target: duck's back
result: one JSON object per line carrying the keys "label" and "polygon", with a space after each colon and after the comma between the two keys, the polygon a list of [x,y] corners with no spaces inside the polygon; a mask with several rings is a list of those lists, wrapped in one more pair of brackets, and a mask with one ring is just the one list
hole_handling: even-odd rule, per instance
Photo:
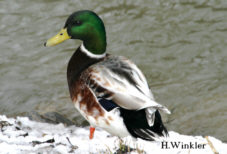
{"label": "duck's back", "polygon": [[[97,96],[102,95],[98,93],[106,93],[100,89],[106,90],[110,93],[112,93],[111,98],[114,101],[120,106],[126,109],[137,110],[148,107],[153,106],[160,106],[154,100],[152,93],[151,93],[146,80],[142,73],[134,63],[122,56],[117,56],[107,55],[103,60],[95,64],[90,66],[85,72],[85,74],[89,74],[89,79],[87,79],[87,83],[93,88]],[[96,90],[98,87],[99,91]]]}

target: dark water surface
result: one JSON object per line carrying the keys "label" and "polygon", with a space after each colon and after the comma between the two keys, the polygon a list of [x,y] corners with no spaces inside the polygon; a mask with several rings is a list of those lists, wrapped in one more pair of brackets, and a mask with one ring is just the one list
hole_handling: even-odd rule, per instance
{"label": "dark water surface", "polygon": [[82,42],[71,40],[52,48],[43,48],[43,43],[50,37],[54,35],[63,27],[68,15],[77,10],[88,9],[95,11],[102,17],[106,26],[108,41],[108,52],[117,55],[123,55],[133,60],[143,71],[147,79],[157,101],[167,106],[172,112],[171,116],[163,115],[164,120],[168,121],[166,125],[171,130],[186,134],[199,135],[211,135],[227,141],[227,26],[227,0],[179,0],[167,1],[161,0],[131,1],[118,1],[66,0],[59,1],[49,0],[0,0],[0,114],[11,116],[21,115],[34,110],[42,113],[56,111],[75,121],[80,125],[85,121],[74,108],[69,97],[66,79],[66,71],[67,63],[74,50]]}

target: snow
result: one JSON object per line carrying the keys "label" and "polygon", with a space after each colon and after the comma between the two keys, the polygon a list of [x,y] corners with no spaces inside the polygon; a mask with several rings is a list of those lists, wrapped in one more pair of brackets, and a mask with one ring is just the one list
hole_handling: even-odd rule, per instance
{"label": "snow", "polygon": [[[121,149],[129,150],[133,153],[144,153],[151,154],[149,153],[157,154],[155,153],[168,154],[182,154],[186,153],[195,154],[213,154],[215,150],[221,154],[227,154],[227,144],[215,138],[210,136],[206,138],[199,136],[192,136],[182,135],[178,133],[171,131],[169,133],[170,136],[167,138],[161,138],[157,141],[150,142],[138,139],[139,140],[129,137],[121,139],[115,136],[113,136],[104,131],[100,129],[96,129],[94,137],[92,140],[89,140],[89,127],[82,128],[82,127],[71,126],[67,127],[62,124],[58,124],[56,125],[47,123],[43,123],[32,121],[25,117],[8,118],[4,115],[0,115],[0,153],[20,154],[35,153],[61,153],[59,154],[70,153],[86,154],[95,153],[117,153],[120,146],[125,147],[121,145],[125,145],[129,146]],[[182,148],[182,144],[191,145],[189,143],[204,144],[204,148],[196,149],[195,150],[195,146],[191,148]],[[161,145],[167,142],[170,149],[163,149]],[[177,148],[170,147],[173,144],[177,144],[181,145]]]}

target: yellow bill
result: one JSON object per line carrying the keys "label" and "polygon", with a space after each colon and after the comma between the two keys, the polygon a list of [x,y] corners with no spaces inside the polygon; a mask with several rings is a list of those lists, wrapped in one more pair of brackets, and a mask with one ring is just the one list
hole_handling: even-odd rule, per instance
{"label": "yellow bill", "polygon": [[51,38],[47,40],[47,42],[43,45],[49,47],[50,46],[54,46],[61,43],[66,40],[70,39],[71,37],[68,35],[67,30],[66,28],[62,29],[61,30],[58,34]]}

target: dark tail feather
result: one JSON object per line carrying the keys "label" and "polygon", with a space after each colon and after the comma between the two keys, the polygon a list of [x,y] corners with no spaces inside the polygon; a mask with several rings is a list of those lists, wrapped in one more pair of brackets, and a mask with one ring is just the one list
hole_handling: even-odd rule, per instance
{"label": "dark tail feather", "polygon": [[155,118],[154,125],[151,127],[148,125],[146,117],[145,109],[140,110],[138,111],[128,110],[120,108],[120,112],[122,117],[123,117],[125,125],[131,135],[136,138],[140,138],[146,140],[153,141],[158,136],[163,136],[167,137],[168,136],[168,132],[162,122],[161,116],[158,110],[155,113]]}

